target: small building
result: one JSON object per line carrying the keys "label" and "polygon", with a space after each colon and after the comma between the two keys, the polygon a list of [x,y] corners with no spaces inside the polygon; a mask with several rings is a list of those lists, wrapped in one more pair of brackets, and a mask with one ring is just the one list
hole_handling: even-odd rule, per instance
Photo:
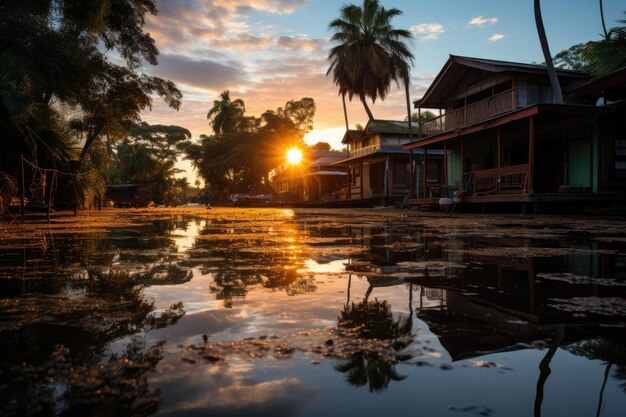
{"label": "small building", "polygon": [[[349,183],[346,189],[347,198],[353,200],[386,200],[401,199],[408,194],[412,184],[411,175],[411,151],[402,147],[412,142],[412,132],[417,132],[417,124],[412,124],[410,132],[408,122],[384,120],[370,120],[363,130],[347,130],[341,142],[348,147],[348,157],[334,164],[347,167],[349,178]],[[431,178],[437,185],[442,180],[439,176]],[[437,152],[439,161],[442,161],[441,152]],[[436,161],[437,157],[432,160]]]}
{"label": "small building", "polygon": [[337,151],[310,151],[305,153],[303,162],[296,165],[286,163],[277,169],[272,179],[272,184],[278,201],[294,203],[319,203],[345,199],[345,191],[342,195],[342,189],[345,189],[347,178],[345,168],[333,165],[336,162],[345,158],[348,153]]}
{"label": "small building", "polygon": [[125,205],[133,207],[146,207],[150,202],[149,194],[141,189],[140,185],[136,184],[122,184],[120,185],[107,185],[106,196],[106,200],[113,202],[117,206],[123,206]]}
{"label": "small building", "polygon": [[[590,80],[587,74],[566,70],[556,70],[567,104],[554,104],[547,69],[543,66],[456,56],[451,56],[422,98],[413,102],[418,111],[424,108],[439,110],[440,116],[422,125],[417,140],[405,145],[404,149],[423,150],[426,162],[421,168],[423,172],[429,170],[428,159],[431,152],[443,152],[443,187],[448,194],[453,190],[463,192],[463,203],[531,203],[568,204],[574,202],[607,204],[617,200],[626,201],[626,106],[616,95],[624,93],[624,73],[613,74],[610,80]],[[441,192],[434,196],[427,183],[420,191],[412,195],[411,204],[436,204]],[[602,88],[610,90],[613,105],[596,106]]]}

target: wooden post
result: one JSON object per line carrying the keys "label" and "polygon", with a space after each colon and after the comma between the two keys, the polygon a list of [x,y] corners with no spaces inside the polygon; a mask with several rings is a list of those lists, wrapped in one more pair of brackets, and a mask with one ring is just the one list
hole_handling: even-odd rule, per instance
{"label": "wooden post", "polygon": [[422,137],[422,130],[421,113],[421,107],[418,107],[418,124],[419,128],[418,133],[418,139]]}
{"label": "wooden post", "polygon": [[464,126],[468,125],[467,124],[467,95],[464,99]]}
{"label": "wooden post", "polygon": [[348,165],[346,169],[347,177],[346,199],[350,200],[351,198],[352,178],[350,166]]}
{"label": "wooden post", "polygon": [[424,149],[423,170],[422,168],[423,173],[422,180],[423,198],[427,198],[427,148],[424,148]]}
{"label": "wooden post", "polygon": [[528,167],[528,177],[527,175],[528,183],[528,193],[531,194],[533,193],[533,189],[534,159],[534,147],[535,125],[535,121],[534,116],[530,116],[529,121],[529,144]]}
{"label": "wooden post", "polygon": [[409,148],[409,172],[410,176],[409,181],[409,199],[413,198],[414,188],[414,180],[413,159],[413,148]]}
{"label": "wooden post", "polygon": [[497,129],[497,168],[501,168],[501,130],[499,126]]}
{"label": "wooden post", "polygon": [[361,159],[360,170],[360,196],[362,201],[364,199],[363,180],[363,174],[364,176],[363,167],[363,162]]}
{"label": "wooden post", "polygon": [[22,223],[24,222],[25,218],[25,186],[24,165],[24,159],[23,154],[20,155],[21,169],[20,173],[21,179],[21,195],[20,206]]}
{"label": "wooden post", "polygon": [[461,138],[461,156],[462,180],[465,173],[465,164],[464,145],[464,138]]}
{"label": "wooden post", "polygon": [[442,111],[441,107],[440,109],[439,107],[439,119],[440,129],[440,133],[443,132]]}
{"label": "wooden post", "polygon": [[448,185],[447,170],[447,144],[448,143],[444,142],[444,150],[443,169],[443,185]]}
{"label": "wooden post", "polygon": [[389,198],[389,157],[388,155],[385,159],[385,165],[383,183],[383,195],[385,199]]}

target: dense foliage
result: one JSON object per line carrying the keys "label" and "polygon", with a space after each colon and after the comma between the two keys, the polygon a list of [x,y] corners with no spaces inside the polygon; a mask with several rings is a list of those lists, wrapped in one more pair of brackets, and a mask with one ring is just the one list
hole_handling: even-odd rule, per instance
{"label": "dense foliage", "polygon": [[[239,98],[231,102],[229,92],[225,91],[213,106],[211,120],[215,135],[201,135],[199,144],[186,143],[185,148],[186,155],[199,174],[205,181],[209,190],[217,199],[225,199],[230,193],[247,192],[269,192],[269,173],[284,161],[286,149],[297,146],[304,147],[303,136],[313,128],[313,119],[316,109],[314,100],[310,98],[303,98],[297,101],[292,100],[275,110],[267,110],[258,118],[245,115],[244,104]],[[218,121],[231,119],[225,126]],[[232,111],[232,106],[237,106],[242,111]]]}
{"label": "dense foliage", "polygon": [[[74,174],[60,179],[71,183],[76,191],[77,182],[103,182],[92,173],[103,159],[91,156],[102,155],[102,147],[116,143],[128,135],[132,126],[140,121],[140,113],[143,109],[151,107],[153,96],[158,95],[172,108],[178,109],[181,103],[182,95],[172,82],[148,75],[137,70],[144,64],[156,65],[158,52],[154,40],[143,29],[146,16],[157,12],[154,0],[25,0],[0,2],[0,116],[0,146],[4,151],[0,159],[2,169],[15,176],[18,170],[20,154],[40,166]],[[88,190],[93,184],[82,184]]]}

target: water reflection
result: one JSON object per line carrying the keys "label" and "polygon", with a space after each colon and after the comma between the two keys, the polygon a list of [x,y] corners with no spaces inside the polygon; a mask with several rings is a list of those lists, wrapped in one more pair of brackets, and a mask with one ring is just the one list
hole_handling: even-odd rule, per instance
{"label": "water reflection", "polygon": [[[593,398],[595,413],[604,415],[625,404],[626,256],[623,249],[623,236],[603,220],[573,223],[573,219],[453,218],[416,216],[405,211],[303,211],[214,209],[183,213],[151,211],[124,214],[134,221],[79,234],[50,231],[36,238],[0,238],[0,275],[7,283],[0,291],[0,370],[10,383],[0,388],[1,411],[9,416],[38,410],[45,414],[79,415],[95,405],[106,415],[193,414],[246,414],[270,410],[287,415],[305,414],[304,403],[318,411],[325,405],[325,385],[341,390],[335,382],[363,388],[354,400],[365,403],[368,392],[392,397],[407,387],[424,386],[425,406],[433,405],[444,414],[453,400],[436,398],[433,380],[453,393],[455,385],[474,387],[479,370],[492,382],[504,371],[503,383],[494,388],[495,396],[512,396],[514,382],[532,381],[532,387],[523,386],[527,414],[547,414],[566,399],[549,387],[558,382],[564,390],[576,388],[582,381],[564,380],[561,362],[566,356],[575,370],[602,361],[597,392],[580,400]],[[403,411],[411,411],[410,396],[395,399]],[[209,361],[201,356],[209,344],[220,354]],[[513,406],[500,404],[502,415],[515,415]],[[476,387],[473,396],[488,395]]]}

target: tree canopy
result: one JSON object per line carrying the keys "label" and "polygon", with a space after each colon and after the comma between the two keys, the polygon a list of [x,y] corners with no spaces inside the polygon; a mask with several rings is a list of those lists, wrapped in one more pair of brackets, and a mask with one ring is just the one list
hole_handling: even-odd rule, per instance
{"label": "tree canopy", "polygon": [[[284,160],[286,150],[294,146],[305,146],[303,141],[304,135],[312,129],[316,106],[312,98],[303,98],[299,100],[291,100],[275,110],[267,110],[260,117],[246,116],[244,111],[238,112],[232,123],[232,129],[214,129],[215,135],[201,135],[199,144],[186,142],[182,145],[186,156],[210,189],[217,198],[225,199],[230,193],[269,190],[269,172]],[[230,97],[222,93],[220,104],[226,97],[230,102]],[[241,101],[240,109],[245,109],[243,101],[238,99],[231,102]]]}

